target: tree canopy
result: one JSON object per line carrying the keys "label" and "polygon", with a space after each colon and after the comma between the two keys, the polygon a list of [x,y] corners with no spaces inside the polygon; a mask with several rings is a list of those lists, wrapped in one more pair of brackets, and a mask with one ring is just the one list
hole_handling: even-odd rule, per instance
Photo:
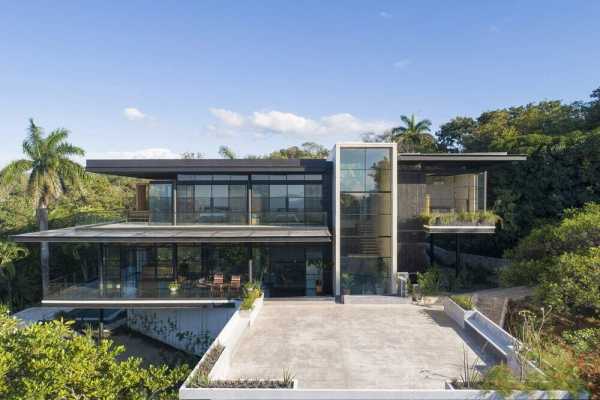
{"label": "tree canopy", "polygon": [[181,365],[171,369],[164,365],[145,368],[141,366],[142,360],[138,358],[130,358],[124,361],[118,361],[116,357],[124,351],[123,346],[116,346],[109,340],[104,340],[98,345],[90,333],[81,336],[72,330],[69,323],[58,320],[21,327],[17,319],[8,315],[7,309],[0,307],[0,397],[10,399],[177,399],[177,389],[190,371],[188,365]]}

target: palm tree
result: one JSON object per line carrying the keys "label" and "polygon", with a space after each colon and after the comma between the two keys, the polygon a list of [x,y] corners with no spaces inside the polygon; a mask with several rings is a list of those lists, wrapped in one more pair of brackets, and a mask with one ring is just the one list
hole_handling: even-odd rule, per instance
{"label": "palm tree", "polygon": [[417,121],[414,114],[409,117],[405,115],[400,116],[404,126],[392,128],[389,135],[391,140],[398,143],[398,150],[402,152],[427,152],[436,150],[436,142],[434,136],[430,133],[431,127],[431,122],[427,119]]}
{"label": "palm tree", "polygon": [[[28,191],[36,205],[36,213],[40,231],[48,230],[48,206],[65,192],[68,185],[78,186],[85,175],[84,168],[69,158],[75,155],[84,156],[84,150],[66,142],[70,131],[63,129],[57,129],[45,136],[42,129],[31,119],[27,137],[23,142],[22,148],[26,158],[14,161],[0,171],[0,185],[14,185],[26,178]],[[43,294],[47,295],[49,276],[49,250],[47,242],[41,242],[41,267]]]}

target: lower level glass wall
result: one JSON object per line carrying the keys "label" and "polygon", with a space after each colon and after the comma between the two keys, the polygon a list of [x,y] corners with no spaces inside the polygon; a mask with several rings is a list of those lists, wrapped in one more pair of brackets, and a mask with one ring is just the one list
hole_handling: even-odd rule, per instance
{"label": "lower level glass wall", "polygon": [[295,244],[277,245],[241,244],[222,245],[208,244],[120,245],[119,244],[98,246],[96,261],[103,261],[96,265],[92,256],[85,275],[72,273],[67,277],[53,277],[50,283],[48,300],[138,299],[191,298],[236,298],[241,296],[243,284],[251,279],[262,282],[266,296],[313,296],[331,293],[331,264],[329,260],[330,246],[299,245]]}
{"label": "lower level glass wall", "polygon": [[282,297],[330,295],[332,291],[332,284],[331,251],[330,246],[308,245],[304,246],[282,245],[270,245],[266,246],[256,246],[252,248],[253,270],[253,277],[262,283],[266,297]]}

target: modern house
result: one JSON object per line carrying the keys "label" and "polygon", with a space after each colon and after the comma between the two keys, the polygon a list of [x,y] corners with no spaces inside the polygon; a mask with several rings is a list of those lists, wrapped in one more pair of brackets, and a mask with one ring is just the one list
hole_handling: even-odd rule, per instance
{"label": "modern house", "polygon": [[87,160],[86,169],[90,172],[138,178],[135,209],[99,215],[72,227],[17,235],[14,240],[25,243],[48,242],[52,244],[86,243],[97,249],[96,263],[88,263],[87,270],[63,277],[52,276],[43,305],[89,308],[110,308],[193,307],[203,304],[226,303],[239,296],[239,285],[249,280],[261,281],[266,297],[317,296],[339,296],[344,292],[355,294],[396,294],[398,272],[414,273],[426,267],[427,236],[438,235],[493,234],[496,225],[486,217],[487,171],[500,164],[524,160],[524,156],[501,153],[442,154],[398,153],[394,143],[340,143],[335,146],[329,160],[300,159],[278,160],[145,160]]}

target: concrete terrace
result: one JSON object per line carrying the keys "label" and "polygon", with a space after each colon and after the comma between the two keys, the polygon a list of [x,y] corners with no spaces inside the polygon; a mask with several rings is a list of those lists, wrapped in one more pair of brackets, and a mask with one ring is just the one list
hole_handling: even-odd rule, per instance
{"label": "concrete terrace", "polygon": [[[288,301],[267,301],[253,326],[246,332],[233,356],[228,378],[281,378],[284,369],[289,369],[298,380],[299,388],[364,389],[443,389],[444,381],[461,376],[463,361],[463,348],[467,350],[472,363],[476,358],[475,350],[477,346],[461,333],[440,306],[424,307],[407,304],[336,304],[332,302]],[[486,364],[480,361],[482,367]]]}

